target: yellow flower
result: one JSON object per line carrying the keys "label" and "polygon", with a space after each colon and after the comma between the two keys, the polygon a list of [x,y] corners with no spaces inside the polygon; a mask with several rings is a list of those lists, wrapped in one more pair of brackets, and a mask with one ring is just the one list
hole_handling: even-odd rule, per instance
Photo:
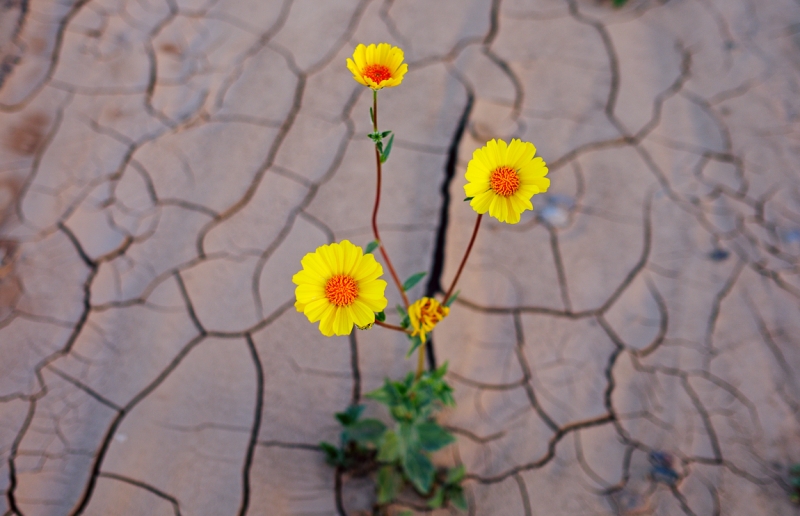
{"label": "yellow flower", "polygon": [[432,331],[436,324],[449,314],[449,308],[440,304],[437,300],[427,297],[423,297],[412,304],[408,310],[409,319],[413,330],[412,336],[419,335],[422,343],[426,343],[427,338],[425,334]]}
{"label": "yellow flower", "polygon": [[487,212],[500,221],[512,224],[519,222],[521,213],[527,209],[532,210],[531,197],[536,194],[546,192],[551,181],[546,177],[548,170],[543,159],[539,157],[534,158],[536,150],[533,144],[515,139],[508,145],[502,140],[493,139],[480,149],[476,150],[467,168],[466,177],[468,182],[464,188],[467,197],[472,197],[470,204],[477,213],[482,214]]}
{"label": "yellow flower", "polygon": [[375,313],[383,311],[388,303],[384,294],[387,283],[379,278],[383,272],[382,266],[376,261],[372,254],[363,254],[363,249],[344,239],[342,242],[318,247],[315,252],[306,254],[301,261],[303,269],[294,275],[292,280],[296,285],[296,309],[305,314],[312,323],[320,321],[319,330],[326,336],[350,334],[354,324],[364,327],[375,322]]}
{"label": "yellow flower", "polygon": [[352,59],[347,58],[347,67],[353,74],[353,78],[358,82],[375,90],[399,85],[408,68],[407,64],[403,63],[404,54],[400,48],[392,46],[386,43],[366,45],[360,44],[356,47]]}

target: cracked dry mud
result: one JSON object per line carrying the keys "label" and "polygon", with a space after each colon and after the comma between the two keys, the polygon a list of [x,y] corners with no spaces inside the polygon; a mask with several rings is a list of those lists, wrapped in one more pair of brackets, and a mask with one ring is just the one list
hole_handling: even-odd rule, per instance
{"label": "cracked dry mud", "polygon": [[[369,91],[355,83],[343,64],[357,43],[387,41],[404,48],[410,67],[402,86],[380,93],[382,127],[398,134],[388,165],[380,221],[385,242],[401,275],[431,271],[412,296],[440,291],[452,279],[475,217],[463,199],[463,173],[473,150],[495,136],[533,141],[549,165],[552,188],[515,227],[487,220],[461,282],[462,298],[436,332],[432,363],[448,362],[459,405],[441,418],[459,439],[436,460],[466,465],[471,515],[780,515],[797,513],[788,501],[787,466],[800,460],[800,278],[797,271],[800,252],[800,3],[796,0],[631,0],[623,10],[587,0],[8,0],[0,3],[0,506],[2,515],[323,515],[361,512],[371,504],[371,485],[344,477],[340,490],[316,443],[338,438],[333,414],[389,377],[399,377],[412,367],[403,337],[379,329],[326,339],[293,308],[292,276],[302,255],[334,239],[367,244],[374,174],[368,131]],[[672,454],[681,480],[673,487],[649,478],[651,450]],[[389,285],[390,305],[400,299]]]}

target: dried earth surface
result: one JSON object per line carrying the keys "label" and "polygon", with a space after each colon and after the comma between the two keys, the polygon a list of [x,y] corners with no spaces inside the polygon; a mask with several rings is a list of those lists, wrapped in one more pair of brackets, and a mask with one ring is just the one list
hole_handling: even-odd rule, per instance
{"label": "dried earth surface", "polygon": [[[458,443],[436,455],[440,464],[465,464],[471,515],[792,515],[786,469],[800,458],[800,8],[798,0],[631,0],[621,9],[592,0],[8,0],[0,3],[0,496],[0,514],[8,516],[299,515],[361,514],[373,501],[370,481],[344,477],[339,486],[317,443],[338,439],[333,413],[413,367],[403,336],[380,328],[327,339],[294,310],[293,274],[304,254],[327,242],[348,239],[362,246],[372,240],[369,220],[375,182],[368,115],[371,92],[353,81],[344,63],[357,43],[386,41],[404,48],[410,70],[401,86],[380,92],[380,126],[398,135],[385,171],[380,221],[384,242],[401,276],[429,271],[411,297],[440,292],[450,284],[476,218],[462,198],[465,167],[474,150],[495,137],[531,140],[549,165],[552,187],[514,227],[486,219],[459,286],[462,296],[436,331],[431,362],[449,362],[458,405],[441,416]],[[680,479],[673,485],[652,475],[651,452],[669,453]],[[369,404],[368,415],[387,418],[381,409]],[[390,307],[400,299],[390,284]]]}

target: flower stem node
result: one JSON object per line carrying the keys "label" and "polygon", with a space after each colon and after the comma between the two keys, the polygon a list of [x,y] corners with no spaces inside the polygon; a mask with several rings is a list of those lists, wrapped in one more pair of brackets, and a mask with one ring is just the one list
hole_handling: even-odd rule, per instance
{"label": "flower stem node", "polygon": [[480,149],[476,150],[467,168],[466,177],[468,182],[464,188],[467,199],[477,213],[484,214],[488,211],[490,215],[502,222],[513,224],[520,222],[520,215],[523,211],[534,209],[530,200],[534,194],[546,192],[551,181],[546,177],[548,170],[543,159],[539,157],[534,158],[536,150],[533,144],[514,139],[507,145],[505,141],[493,139]]}
{"label": "flower stem node", "polygon": [[295,291],[296,299],[295,307],[299,312],[303,312],[312,323],[319,321],[320,332],[326,336],[351,334],[354,324],[363,330],[371,327],[375,323],[376,312],[383,312],[388,302],[385,296],[386,281],[378,279],[383,273],[382,267],[371,254],[364,254],[363,249],[344,239],[342,242],[318,247],[314,253],[309,253],[300,261],[303,269],[294,275],[292,280],[297,286]]}
{"label": "flower stem node", "polygon": [[408,315],[411,326],[413,329],[412,336],[418,336],[423,344],[427,342],[427,336],[440,321],[449,314],[449,307],[443,305],[435,299],[428,297],[423,297],[412,304],[408,310]]}
{"label": "flower stem node", "polygon": [[363,44],[357,45],[352,57],[347,59],[347,66],[353,75],[354,80],[377,91],[385,87],[392,87],[400,85],[409,66],[403,62],[404,54],[402,50],[387,43],[381,43],[377,45],[371,43],[368,47]]}

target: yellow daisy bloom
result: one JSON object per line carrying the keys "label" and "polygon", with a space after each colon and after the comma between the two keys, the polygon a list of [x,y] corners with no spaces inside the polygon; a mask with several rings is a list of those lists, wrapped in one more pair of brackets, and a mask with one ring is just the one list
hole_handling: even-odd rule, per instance
{"label": "yellow daisy bloom", "polygon": [[399,85],[408,68],[407,64],[403,63],[404,54],[402,50],[387,43],[366,45],[360,44],[356,47],[352,59],[347,58],[347,67],[353,74],[353,78],[358,82],[375,90]]}
{"label": "yellow daisy bloom", "polygon": [[534,194],[546,192],[551,181],[546,177],[548,170],[544,161],[541,157],[534,158],[536,150],[533,144],[514,139],[507,145],[505,141],[493,139],[480,149],[476,150],[467,167],[466,178],[468,182],[464,187],[466,196],[472,198],[470,204],[477,213],[482,214],[487,212],[500,221],[514,224],[519,222],[522,211],[534,209],[530,200]]}
{"label": "yellow daisy bloom", "polygon": [[412,336],[419,335],[422,343],[425,344],[427,339],[426,334],[432,331],[436,324],[449,314],[449,307],[444,306],[434,299],[426,296],[415,302],[409,307],[408,312],[409,319],[413,330]]}
{"label": "yellow daisy bloom", "polygon": [[386,307],[388,302],[384,294],[387,283],[383,280],[377,279],[384,273],[382,267],[371,254],[364,254],[361,248],[344,239],[342,242],[318,247],[315,252],[306,254],[301,261],[303,269],[293,276],[292,280],[297,286],[295,291],[296,299],[295,307],[299,312],[303,312],[312,323],[320,321],[319,330],[326,336],[350,334],[354,324],[362,327],[370,325],[375,322],[375,313],[383,311]]}

